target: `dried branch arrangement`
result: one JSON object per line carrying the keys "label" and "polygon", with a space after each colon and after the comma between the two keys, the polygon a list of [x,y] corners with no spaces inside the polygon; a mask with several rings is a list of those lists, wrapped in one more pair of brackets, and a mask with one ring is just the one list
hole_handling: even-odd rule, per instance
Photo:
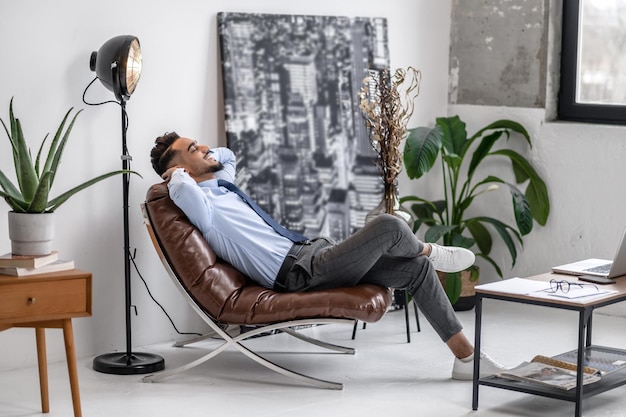
{"label": "dried branch arrangement", "polygon": [[384,69],[376,74],[364,78],[359,95],[359,106],[362,112],[369,135],[370,141],[378,156],[378,165],[385,184],[395,184],[398,175],[402,169],[402,153],[400,149],[400,144],[407,134],[407,125],[414,111],[414,100],[418,96],[421,78],[421,72],[412,67],[396,69],[392,77],[388,69]]}

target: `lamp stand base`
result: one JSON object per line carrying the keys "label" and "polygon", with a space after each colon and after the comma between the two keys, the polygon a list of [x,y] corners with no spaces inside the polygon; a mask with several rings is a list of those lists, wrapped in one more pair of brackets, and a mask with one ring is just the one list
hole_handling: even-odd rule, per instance
{"label": "lamp stand base", "polygon": [[132,352],[130,354],[121,352],[107,354],[101,355],[93,359],[93,369],[100,372],[104,373],[122,375],[127,375],[151,373],[159,371],[164,369],[164,359],[156,354]]}

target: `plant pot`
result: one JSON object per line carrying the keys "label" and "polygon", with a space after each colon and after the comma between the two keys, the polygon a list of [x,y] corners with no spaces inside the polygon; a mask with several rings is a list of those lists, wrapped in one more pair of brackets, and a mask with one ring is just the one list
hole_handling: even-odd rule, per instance
{"label": "plant pot", "polygon": [[[460,296],[458,300],[452,304],[454,311],[465,311],[473,309],[475,306],[475,287],[478,283],[478,279],[472,279],[472,273],[471,268],[461,272],[461,280],[462,288]],[[445,288],[448,273],[437,271],[439,279],[443,287]],[[477,265],[472,268],[478,269]]]}
{"label": "plant pot", "polygon": [[54,236],[54,213],[18,213],[12,211],[8,213],[9,231],[9,237],[11,241],[11,247],[12,253],[17,255],[34,256],[46,255],[52,253],[52,243]]}

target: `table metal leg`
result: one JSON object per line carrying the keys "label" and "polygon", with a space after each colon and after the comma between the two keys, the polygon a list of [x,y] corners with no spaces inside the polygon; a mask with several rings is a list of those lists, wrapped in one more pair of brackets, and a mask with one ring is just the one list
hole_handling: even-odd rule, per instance
{"label": "table metal leg", "polygon": [[575,398],[575,417],[580,417],[582,412],[583,379],[584,358],[586,345],[585,342],[591,337],[587,326],[589,322],[590,316],[587,315],[591,313],[588,310],[584,309],[579,312],[578,346],[577,355],[577,382]]}
{"label": "table metal leg", "polygon": [[481,330],[482,312],[482,304],[483,298],[478,294],[476,295],[475,312],[475,332],[474,355],[473,387],[472,406],[473,410],[477,410],[478,406],[479,386],[478,381],[480,373]]}
{"label": "table metal leg", "polygon": [[588,315],[586,319],[587,324],[586,341],[586,346],[590,346],[592,343],[592,328],[593,310],[589,310]]}

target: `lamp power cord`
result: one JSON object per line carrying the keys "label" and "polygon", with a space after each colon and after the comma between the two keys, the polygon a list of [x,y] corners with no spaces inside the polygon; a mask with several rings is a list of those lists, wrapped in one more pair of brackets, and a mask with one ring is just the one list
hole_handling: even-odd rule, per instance
{"label": "lamp power cord", "polygon": [[[189,335],[202,336],[202,333],[190,332],[183,332],[179,331],[173,320],[164,307],[161,303],[159,303],[153,295],[146,281],[140,272],[138,267],[135,261],[136,254],[136,250],[135,248],[132,255],[129,253],[128,255],[133,265],[136,272],[143,283],[147,292],[149,296],[157,306],[159,306],[169,321],[176,332],[180,335]],[[137,314],[135,305],[134,307],[135,309],[135,314]]]}

